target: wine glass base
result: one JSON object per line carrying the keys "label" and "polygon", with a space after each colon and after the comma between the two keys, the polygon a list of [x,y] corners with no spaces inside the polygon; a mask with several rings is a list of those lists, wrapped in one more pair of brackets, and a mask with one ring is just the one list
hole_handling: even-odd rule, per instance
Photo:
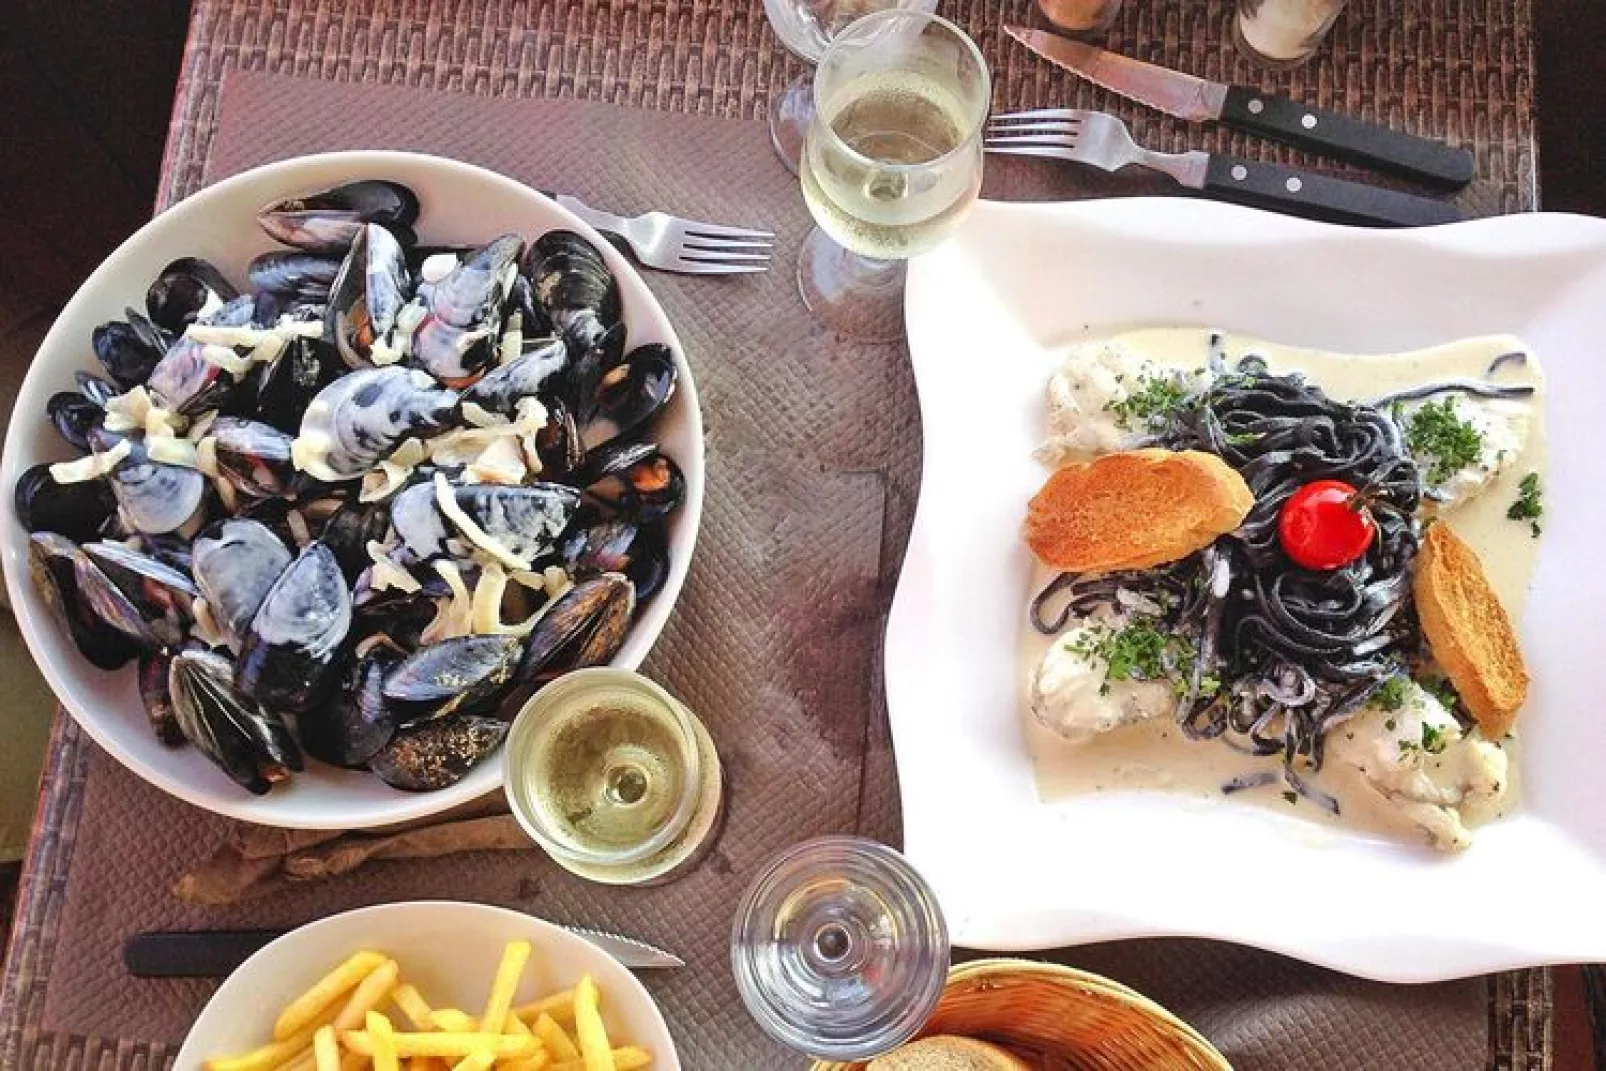
{"label": "wine glass base", "polygon": [[898,342],[905,337],[904,305],[905,261],[878,260],[861,256],[842,247],[818,226],[805,239],[797,262],[798,289],[807,308],[820,321],[840,335],[860,341],[882,343]]}
{"label": "wine glass base", "polygon": [[814,119],[815,113],[811,79],[805,74],[791,81],[772,103],[769,118],[769,131],[776,153],[792,174],[798,174],[807,132]]}

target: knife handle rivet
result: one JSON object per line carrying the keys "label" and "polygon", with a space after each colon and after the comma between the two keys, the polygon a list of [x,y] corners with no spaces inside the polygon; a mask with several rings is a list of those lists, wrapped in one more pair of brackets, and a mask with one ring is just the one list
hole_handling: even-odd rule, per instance
{"label": "knife handle rivet", "polygon": [[1302,188],[1302,181],[1297,177],[1289,177],[1286,181],[1285,186],[1289,193],[1298,193]]}
{"label": "knife handle rivet", "polygon": [[1313,129],[1317,126],[1318,121],[1316,116],[1311,114],[1307,114],[1302,117],[1301,122],[1302,127],[1308,130]]}
{"label": "knife handle rivet", "polygon": [[1247,108],[1250,113],[1258,115],[1263,112],[1265,107],[1264,101],[1258,98],[1254,98],[1247,102]]}
{"label": "knife handle rivet", "polygon": [[1230,173],[1232,178],[1237,181],[1242,181],[1246,179],[1248,175],[1248,169],[1242,164],[1233,166]]}

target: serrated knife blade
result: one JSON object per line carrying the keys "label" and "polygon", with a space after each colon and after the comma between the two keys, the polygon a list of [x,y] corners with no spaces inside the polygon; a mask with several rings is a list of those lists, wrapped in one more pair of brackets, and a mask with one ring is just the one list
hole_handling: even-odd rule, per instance
{"label": "serrated knife blade", "polygon": [[1220,119],[1227,90],[1225,85],[1143,62],[1091,45],[1039,30],[1006,25],[1005,32],[1028,48],[1054,63],[1102,87],[1168,114],[1192,121],[1206,121]]}

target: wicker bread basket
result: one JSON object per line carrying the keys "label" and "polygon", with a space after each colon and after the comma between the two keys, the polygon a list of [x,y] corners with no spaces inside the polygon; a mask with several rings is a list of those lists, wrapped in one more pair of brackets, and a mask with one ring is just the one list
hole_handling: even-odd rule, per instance
{"label": "wicker bread basket", "polygon": [[[1126,987],[1102,977],[1063,966],[1011,959],[985,959],[953,967],[940,1003],[919,1036],[938,1034],[971,1036],[1009,1048],[1034,1068],[1086,1071],[1232,1071],[1231,1066],[1203,1036],[1162,1007]],[[863,1071],[867,1064],[816,1062],[812,1071]]]}

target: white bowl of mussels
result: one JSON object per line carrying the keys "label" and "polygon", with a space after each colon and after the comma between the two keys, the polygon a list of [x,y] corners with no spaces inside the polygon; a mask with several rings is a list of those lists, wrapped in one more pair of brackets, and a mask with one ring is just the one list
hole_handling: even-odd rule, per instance
{"label": "white bowl of mussels", "polygon": [[694,549],[703,493],[703,427],[689,368],[666,315],[634,269],[588,226],[520,182],[462,163],[416,154],[354,151],[293,159],[222,180],[157,217],[109,256],[67,304],[42,344],[15,403],[0,472],[9,494],[2,542],[7,590],[31,652],[58,697],[90,737],[137,774],[178,798],[237,819],[281,827],[364,828],[420,818],[497,789],[503,734],[524,696],[571,668],[602,663],[638,667],[670,616]]}

